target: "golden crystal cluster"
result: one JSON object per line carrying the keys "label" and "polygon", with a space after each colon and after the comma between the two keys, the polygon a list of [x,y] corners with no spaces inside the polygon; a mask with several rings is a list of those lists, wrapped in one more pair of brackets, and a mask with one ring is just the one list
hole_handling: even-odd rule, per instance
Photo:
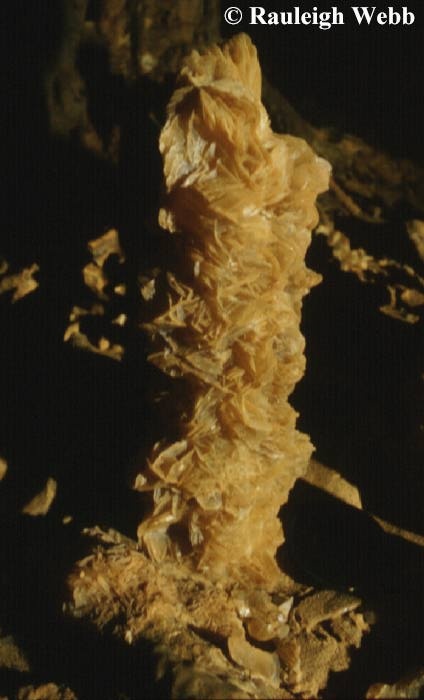
{"label": "golden crystal cluster", "polygon": [[91,616],[100,628],[107,626],[131,645],[142,638],[151,641],[160,657],[159,675],[172,666],[173,698],[266,698],[315,697],[326,684],[329,672],[348,668],[350,648],[358,646],[367,627],[356,597],[331,591],[310,592],[279,570],[274,556],[283,534],[277,514],[296,478],[305,473],[312,448],[308,438],[296,430],[296,414],[287,400],[304,371],[304,340],[300,332],[301,299],[318,278],[306,268],[304,258],[317,217],[315,198],[328,185],[329,167],[301,139],[273,134],[260,97],[260,71],[255,48],[243,34],[200,55],[194,51],[184,63],[160,141],[164,164],[166,194],[160,216],[166,253],[158,267],[140,277],[140,302],[154,370],[153,381],[159,383],[153,404],[162,406],[169,423],[162,428],[167,438],[156,443],[134,484],[154,505],[138,529],[139,545],[112,531],[90,533],[102,542],[101,548],[81,562],[70,580],[73,616]]}
{"label": "golden crystal cluster", "polygon": [[213,46],[202,54],[194,52],[183,63],[178,87],[168,107],[168,117],[159,142],[163,158],[166,193],[159,224],[177,239],[181,253],[166,277],[166,305],[143,324],[152,346],[150,361],[171,377],[182,378],[191,399],[190,410],[181,421],[178,440],[156,443],[144,471],[136,478],[136,488],[153,493],[153,512],[140,524],[138,536],[153,559],[159,562],[168,556],[184,559],[214,578],[229,576],[269,586],[280,576],[274,554],[283,537],[277,514],[296,478],[305,472],[312,449],[309,438],[296,430],[296,413],[287,400],[305,370],[304,340],[300,331],[301,299],[320,278],[305,267],[305,256],[317,218],[316,196],[328,188],[330,168],[302,139],[273,133],[261,98],[261,75],[256,50],[247,35],[238,35],[221,47]]}

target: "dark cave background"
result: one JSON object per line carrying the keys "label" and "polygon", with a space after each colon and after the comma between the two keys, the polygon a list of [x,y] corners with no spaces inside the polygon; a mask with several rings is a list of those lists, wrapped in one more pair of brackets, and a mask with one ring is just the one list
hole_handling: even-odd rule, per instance
{"label": "dark cave background", "polygon": [[[80,70],[91,86],[92,107],[104,129],[115,119],[123,123],[123,164],[117,171],[81,150],[73,140],[61,141],[50,135],[41,85],[44,73],[60,43],[62,18],[60,2],[27,3],[19,0],[2,8],[3,189],[1,254],[16,267],[38,261],[40,289],[12,306],[4,296],[0,300],[2,418],[0,422],[0,453],[9,461],[9,474],[0,487],[0,516],[3,527],[0,569],[0,628],[19,639],[37,670],[30,681],[68,683],[81,698],[116,698],[118,691],[130,697],[164,697],[164,686],[155,686],[148,649],[141,668],[138,653],[106,638],[99,640],[89,627],[62,620],[61,611],[65,574],[90,546],[78,535],[83,526],[99,523],[133,535],[140,516],[140,499],[129,488],[130,469],[138,450],[147,441],[145,391],[151,373],[145,362],[143,341],[133,327],[126,332],[127,355],[121,364],[79,351],[62,342],[67,316],[82,289],[80,270],[88,258],[85,244],[111,226],[118,228],[130,255],[127,274],[155,252],[155,240],[146,224],[156,208],[160,176],[155,134],[146,118],[151,99],[165,104],[171,85],[149,94],[144,84],[130,90],[109,74],[102,55],[81,57]],[[307,340],[307,374],[293,395],[301,429],[310,434],[317,449],[316,457],[359,486],[365,508],[400,526],[423,534],[423,435],[419,428],[423,413],[422,362],[424,346],[422,328],[397,322],[377,311],[386,298],[378,286],[364,286],[336,266],[323,238],[314,238],[307,263],[325,277],[304,302],[303,330]],[[422,91],[424,5],[407,2],[416,15],[414,27],[358,27],[350,16],[348,25],[325,31],[314,28],[249,27],[243,23],[233,31],[247,31],[256,43],[265,75],[311,123],[358,135],[389,153],[424,164]],[[304,515],[292,535],[302,575],[329,587],[353,584],[374,602],[386,595],[383,611],[395,609],[395,622],[383,627],[350,675],[340,673],[327,695],[337,697],[349,687],[356,697],[374,680],[392,679],[420,662],[423,570],[415,549],[395,547],[390,538],[377,534],[368,517],[337,509],[331,499],[317,497],[301,485],[293,492],[288,511]],[[413,252],[407,239],[399,235],[401,223],[415,212],[401,210],[396,221],[377,232],[353,225],[352,240],[403,262],[410,261]],[[49,475],[59,482],[57,498],[47,518],[23,518],[16,515],[24,503],[43,486]],[[12,692],[21,680],[15,672],[0,671],[0,692]],[[319,558],[312,556],[306,540],[314,533]],[[291,9],[276,1],[262,3],[268,10]],[[63,514],[75,516],[70,527],[59,526]],[[134,298],[129,297],[126,310],[135,318]],[[235,33],[223,23],[223,37]],[[323,11],[332,4],[319,2]]]}

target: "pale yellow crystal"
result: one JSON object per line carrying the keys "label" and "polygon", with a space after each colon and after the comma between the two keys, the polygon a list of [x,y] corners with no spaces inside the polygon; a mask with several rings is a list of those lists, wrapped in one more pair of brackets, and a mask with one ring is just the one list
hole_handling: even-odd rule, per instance
{"label": "pale yellow crystal", "polygon": [[283,537],[277,514],[296,478],[305,472],[312,449],[308,437],[296,431],[296,413],[287,400],[304,371],[304,340],[299,330],[302,298],[319,277],[305,268],[304,258],[317,218],[315,199],[328,185],[330,166],[315,155],[302,139],[274,134],[260,99],[261,76],[255,48],[248,37],[240,34],[221,48],[214,46],[201,55],[195,52],[185,61],[159,143],[164,162],[166,197],[160,216],[161,226],[180,238],[184,261],[167,274],[168,294],[167,308],[143,325],[155,349],[149,359],[169,376],[185,378],[192,401],[191,415],[183,421],[178,442],[156,444],[139,485],[140,490],[154,492],[153,512],[139,527],[139,538],[156,561],[171,556],[184,559],[213,578],[229,576],[271,587],[279,575],[274,554]]}

